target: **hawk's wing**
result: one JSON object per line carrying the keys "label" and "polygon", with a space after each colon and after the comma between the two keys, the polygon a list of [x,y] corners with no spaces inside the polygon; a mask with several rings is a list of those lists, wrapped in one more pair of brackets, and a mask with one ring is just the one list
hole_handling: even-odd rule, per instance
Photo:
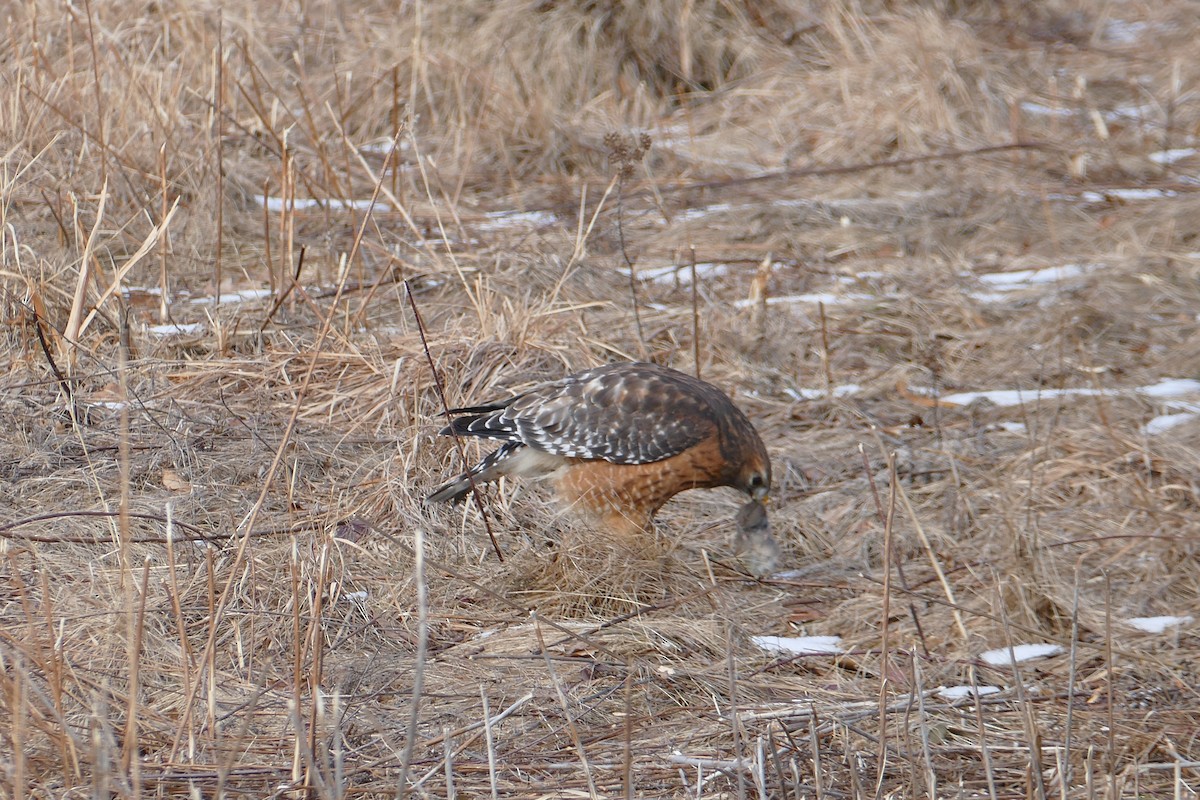
{"label": "hawk's wing", "polygon": [[733,406],[716,388],[681,373],[652,364],[634,363],[613,365],[585,371],[495,404],[472,408],[473,415],[457,419],[444,431],[516,442],[556,455],[604,460],[620,464],[646,464],[674,456],[717,434],[719,424],[716,416],[725,405]]}

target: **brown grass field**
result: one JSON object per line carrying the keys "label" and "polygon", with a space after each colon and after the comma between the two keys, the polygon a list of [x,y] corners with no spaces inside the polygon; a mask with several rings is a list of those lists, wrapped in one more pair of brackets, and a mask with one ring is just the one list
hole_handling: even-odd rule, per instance
{"label": "brown grass field", "polygon": [[[1160,382],[1200,377],[1200,15],[1188,0],[921,2],[470,0],[439,2],[21,0],[5,6],[0,51],[0,793],[5,798],[280,797],[1192,798],[1200,785],[1200,508],[1200,393]],[[757,580],[733,551],[734,491],[689,492],[668,505],[643,543],[621,545],[560,509],[542,486],[513,482],[485,489],[482,506],[423,508],[423,495],[463,466],[441,427],[434,363],[449,405],[477,402],[588,366],[644,358],[700,374],[728,391],[760,429],[773,458],[772,526],[784,549],[784,571]],[[840,636],[840,653],[801,655],[760,649],[756,636]],[[984,652],[1033,642],[1060,646],[1057,655],[995,666]],[[1163,615],[1185,617],[1153,634],[1127,620]],[[957,394],[1020,389],[1020,398]],[[996,686],[988,695],[942,688]]]}

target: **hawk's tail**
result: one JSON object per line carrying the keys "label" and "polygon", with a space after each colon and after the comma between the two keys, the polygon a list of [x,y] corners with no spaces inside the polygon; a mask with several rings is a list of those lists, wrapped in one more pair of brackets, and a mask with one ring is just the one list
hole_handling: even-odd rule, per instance
{"label": "hawk's tail", "polygon": [[518,442],[509,442],[487,456],[467,472],[460,475],[438,488],[425,499],[427,505],[442,502],[459,503],[471,492],[472,482],[479,484],[496,479],[501,473],[498,467],[519,448],[524,446]]}

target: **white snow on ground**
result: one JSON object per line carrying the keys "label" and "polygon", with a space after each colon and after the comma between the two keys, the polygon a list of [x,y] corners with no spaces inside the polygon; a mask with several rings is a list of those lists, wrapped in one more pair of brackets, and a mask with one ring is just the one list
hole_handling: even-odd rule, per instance
{"label": "white snow on ground", "polygon": [[[856,293],[837,294],[833,293],[808,293],[792,295],[768,296],[765,301],[767,305],[802,304],[817,304],[834,305],[879,299],[871,295]],[[733,304],[737,308],[745,308],[757,306],[761,301],[757,299],[749,298],[737,301]]]}
{"label": "white snow on ground", "polygon": [[[393,143],[391,139],[384,139],[362,144],[358,146],[359,153],[370,154],[386,155],[391,152]],[[411,142],[407,139],[400,139],[396,146],[396,151],[405,151],[411,148]]]}
{"label": "white snow on ground", "polygon": [[735,206],[729,203],[719,203],[685,210],[674,215],[674,220],[680,222],[686,222],[704,218],[706,216],[713,214],[725,213],[734,210]]}
{"label": "white snow on ground", "polygon": [[1194,411],[1160,415],[1153,418],[1143,426],[1142,433],[1147,436],[1155,436],[1181,425],[1192,421],[1200,417],[1200,406]]}
{"label": "white snow on ground", "polygon": [[1016,290],[1042,284],[1051,284],[1082,275],[1099,266],[1094,264],[1067,264],[1042,268],[978,275],[979,280],[993,290],[1000,291]]}
{"label": "white snow on ground", "polygon": [[1065,118],[1072,116],[1076,113],[1074,109],[1058,106],[1049,106],[1031,101],[1025,101],[1020,104],[1020,109],[1026,113],[1036,116],[1044,116]]}
{"label": "white snow on ground", "polygon": [[1195,620],[1191,615],[1184,616],[1164,616],[1132,618],[1125,620],[1127,624],[1144,632],[1156,634],[1164,633],[1167,628],[1188,624]]}
{"label": "white snow on ground", "polygon": [[[1108,122],[1144,119],[1156,114],[1157,110],[1149,105],[1122,105],[1106,111],[1099,112],[1102,118]],[[1020,103],[1021,110],[1030,115],[1067,118],[1083,112],[1078,108],[1061,106],[1052,106],[1030,101]]]}
{"label": "white snow on ground", "polygon": [[753,636],[752,641],[755,645],[765,650],[787,654],[802,655],[839,654],[843,652],[841,645],[841,636],[816,636],[794,637],[762,636]]}
{"label": "white snow on ground", "polygon": [[[1154,384],[1127,390],[1117,389],[1072,388],[1058,389],[1049,388],[1022,390],[994,390],[956,393],[939,397],[940,402],[964,406],[979,400],[986,400],[1000,407],[1014,406],[1035,401],[1074,396],[1090,397],[1095,396],[1119,396],[1126,393],[1140,394],[1159,399],[1168,399],[1190,394],[1200,393],[1200,381],[1189,379],[1177,379],[1165,378]],[[922,394],[930,394],[923,390]]]}
{"label": "white snow on ground", "polygon": [[1191,394],[1200,393],[1200,380],[1190,379],[1168,379],[1161,379],[1157,384],[1143,387],[1137,391],[1152,397],[1165,398],[1171,398]]}
{"label": "white snow on ground", "polygon": [[1011,299],[1010,293],[1044,286],[1051,287],[1063,281],[1083,275],[1102,266],[1097,264],[1065,264],[1041,268],[991,273],[974,276],[989,290],[985,291],[967,292],[969,296],[982,303],[1000,303]]}
{"label": "white snow on ground", "polygon": [[[223,304],[228,304],[258,300],[269,297],[273,294],[269,288],[261,288],[259,289],[247,289],[226,293],[222,293],[219,298],[219,302]],[[211,297],[193,298],[190,302],[199,305],[210,305],[217,301]]]}
{"label": "white snow on ground", "polygon": [[1082,192],[1077,198],[1088,203],[1099,203],[1104,202],[1109,198],[1130,201],[1137,201],[1170,198],[1176,197],[1179,193],[1173,190],[1154,188],[1114,188],[1102,192],[1090,191]]}
{"label": "white snow on ground", "polygon": [[[803,400],[812,400],[825,398],[827,394],[825,389],[788,388],[783,391],[793,399],[800,401]],[[833,387],[832,393],[834,397],[840,397],[851,396],[860,393],[863,387],[857,384],[846,384]]]}
{"label": "white snow on ground", "polygon": [[149,334],[156,336],[163,337],[193,335],[203,332],[205,325],[201,322],[195,322],[193,323],[165,324],[149,325],[146,329]]}
{"label": "white snow on ground", "polygon": [[[656,284],[689,286],[691,282],[691,264],[635,268],[634,273],[639,280]],[[725,263],[714,263],[704,262],[696,264],[696,274],[698,279],[705,279],[723,277],[731,272],[732,265]],[[629,267],[622,267],[617,270],[620,274],[627,276],[631,273]],[[746,271],[755,271],[756,267],[747,266]],[[777,263],[772,265],[773,269],[780,268],[781,264]]]}
{"label": "white snow on ground", "polygon": [[515,227],[542,227],[552,225],[557,222],[557,218],[554,214],[544,211],[530,211],[524,212],[514,211],[486,212],[484,220],[474,223],[472,227],[487,231],[498,230]]}
{"label": "white snow on ground", "polygon": [[935,690],[938,695],[944,699],[951,701],[960,700],[968,697],[983,696],[999,693],[1002,689],[996,686],[982,685],[975,687],[967,685],[959,685],[957,686],[942,686]]}
{"label": "white snow on ground", "polygon": [[1149,154],[1148,159],[1159,164],[1168,165],[1195,155],[1199,152],[1196,148],[1177,148],[1159,151]]}
{"label": "white snow on ground", "polygon": [[1020,662],[1057,655],[1064,651],[1060,645],[1049,643],[1038,643],[1036,644],[1027,644],[1013,645],[1010,654],[1010,649],[1006,647],[982,652],[980,658],[986,663],[993,666],[1008,666],[1015,662]]}
{"label": "white snow on ground", "polygon": [[1141,39],[1143,34],[1155,26],[1145,21],[1112,19],[1108,21],[1104,26],[1102,34],[1104,39],[1114,44],[1129,45],[1135,44]]}
{"label": "white snow on ground", "polygon": [[270,197],[262,198],[255,198],[260,205],[264,205],[271,212],[281,212],[290,206],[294,210],[322,209],[326,207],[337,209],[352,209],[365,211],[371,209],[373,205],[376,210],[389,210],[390,206],[381,199],[376,199],[373,204],[370,199],[354,200],[331,198],[320,199],[310,198],[295,198],[291,200],[287,198]]}

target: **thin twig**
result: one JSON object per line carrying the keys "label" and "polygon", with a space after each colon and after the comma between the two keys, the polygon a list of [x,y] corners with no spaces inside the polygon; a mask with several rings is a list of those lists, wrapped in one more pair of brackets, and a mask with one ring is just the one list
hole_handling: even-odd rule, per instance
{"label": "thin twig", "polygon": [[[494,551],[499,561],[503,563],[505,559],[491,525],[490,517],[487,513],[482,497],[471,471],[471,465],[467,457],[464,444],[452,424],[449,428],[454,440],[474,499],[483,519],[486,531]],[[405,280],[404,285],[409,303],[413,312],[423,350],[431,372],[432,379],[444,412],[448,418],[451,412],[445,395],[444,386],[429,348],[424,324],[409,282]]]}
{"label": "thin twig", "polygon": [[214,88],[214,104],[216,108],[213,123],[215,127],[216,179],[214,187],[216,198],[214,272],[215,283],[214,294],[214,303],[216,308],[220,308],[223,273],[222,251],[223,247],[223,220],[225,177],[223,157],[224,101],[224,77],[223,8],[218,6],[216,68],[216,84]]}
{"label": "thin twig", "polygon": [[876,800],[882,797],[884,779],[887,771],[887,739],[888,717],[886,700],[891,666],[889,648],[891,584],[891,576],[893,560],[893,523],[896,504],[896,489],[895,452],[888,453],[888,472],[891,489],[884,529],[883,558],[883,582],[881,604],[881,660],[878,703],[879,707],[879,730],[877,776],[875,792]]}
{"label": "thin twig", "polygon": [[417,594],[418,632],[415,659],[413,667],[413,683],[410,701],[410,711],[405,748],[401,760],[401,770],[397,795],[398,800],[405,800],[408,786],[408,775],[417,738],[427,649],[429,620],[428,591],[425,576],[425,554],[424,533],[420,525],[413,529],[414,579]]}
{"label": "thin twig", "polygon": [[489,713],[489,706],[486,691],[482,682],[479,686],[483,716],[483,728],[485,735],[486,746],[488,761],[488,769],[492,800],[499,800],[496,770],[496,757],[492,725]]}
{"label": "thin twig", "polygon": [[261,336],[267,326],[272,320],[276,312],[285,301],[292,291],[298,286],[301,275],[307,246],[303,244],[298,255],[296,265],[292,279],[285,290],[279,293],[270,309],[259,327],[258,332]]}
{"label": "thin twig", "polygon": [[594,782],[590,765],[574,716],[571,712],[565,693],[553,667],[553,663],[545,646],[538,614],[535,610],[532,614],[535,634],[545,662],[548,675],[556,693],[566,720],[568,732],[579,756],[591,797],[595,800],[600,797]]}
{"label": "thin twig", "polygon": [[[909,597],[909,610],[925,656],[929,657],[929,652],[918,612],[902,566],[898,561],[896,567],[901,587]],[[860,444],[859,448],[869,486],[871,490],[877,514],[880,524],[886,527],[890,524],[889,519],[892,510],[885,514],[869,460],[865,452],[865,448]],[[889,480],[891,487],[890,502],[894,504],[899,487],[895,470],[894,453],[889,455]]]}
{"label": "thin twig", "polygon": [[636,271],[634,263],[628,254],[624,232],[623,219],[624,195],[623,187],[624,183],[623,176],[617,180],[617,228],[620,250],[628,272],[631,303],[639,345],[641,349],[642,359],[646,358],[646,344],[640,312],[636,281]]}
{"label": "thin twig", "polygon": [[[1018,141],[1012,143],[908,157],[827,167],[820,167],[778,170],[752,176],[682,184],[666,188],[656,187],[657,191],[663,194],[737,187],[778,180],[793,181],[798,178],[834,176],[874,170],[910,166],[916,164],[958,159],[1020,149],[1058,149],[1057,145],[1051,142],[1029,141]],[[649,190],[643,190],[634,196],[650,195]]]}
{"label": "thin twig", "polygon": [[690,248],[691,256],[690,264],[692,317],[693,333],[693,352],[695,377],[701,380],[701,352],[700,321],[698,307],[698,281],[695,246]]}

